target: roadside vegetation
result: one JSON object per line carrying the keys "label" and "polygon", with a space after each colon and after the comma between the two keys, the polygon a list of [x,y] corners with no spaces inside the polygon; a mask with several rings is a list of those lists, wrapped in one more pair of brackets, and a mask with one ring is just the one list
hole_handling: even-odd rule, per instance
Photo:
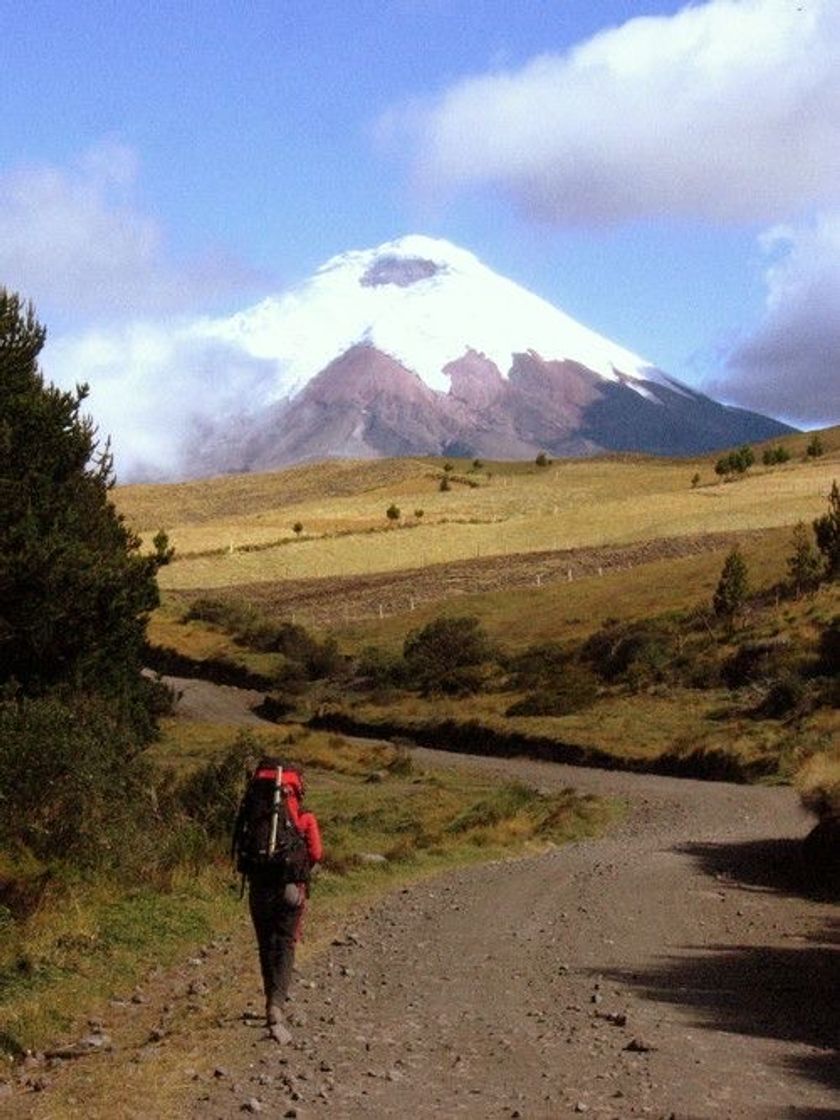
{"label": "roadside vegetation", "polygon": [[228,854],[232,821],[248,769],[263,752],[275,753],[306,768],[309,801],[329,839],[328,854],[314,894],[313,924],[318,925],[333,911],[393,885],[461,863],[539,848],[585,836],[600,828],[612,810],[606,803],[569,792],[546,795],[520,785],[418,768],[404,747],[349,742],[340,736],[272,726],[238,734],[229,728],[164,719],[161,736],[148,753],[150,814],[145,834],[132,830],[125,838],[120,858],[94,874],[55,860],[36,898],[18,898],[15,911],[7,909],[0,942],[0,1047],[10,1058],[67,1033],[87,1015],[100,1013],[111,997],[126,998],[153,966],[164,966],[241,923],[245,910]]}

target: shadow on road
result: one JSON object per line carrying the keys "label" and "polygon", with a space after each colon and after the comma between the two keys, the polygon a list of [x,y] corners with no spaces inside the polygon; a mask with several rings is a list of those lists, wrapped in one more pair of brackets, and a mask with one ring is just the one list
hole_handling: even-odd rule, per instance
{"label": "shadow on road", "polygon": [[804,859],[802,841],[793,839],[773,838],[764,840],[736,843],[691,843],[678,846],[675,850],[690,856],[709,874],[734,884],[817,900],[832,900],[831,892],[808,867]]}
{"label": "shadow on road", "polygon": [[[644,972],[614,973],[614,978],[641,991],[649,999],[694,1009],[697,1025],[718,1030],[803,1044],[815,1048],[811,1054],[791,1058],[787,1065],[789,1072],[840,1090],[840,919],[831,919],[824,928],[790,946],[720,945],[703,947],[692,956],[673,957]],[[824,897],[804,872],[799,842],[776,839],[756,842],[682,845],[678,850],[694,857],[711,877],[738,887],[817,899]],[[822,1113],[796,1110],[796,1116],[821,1117]]]}

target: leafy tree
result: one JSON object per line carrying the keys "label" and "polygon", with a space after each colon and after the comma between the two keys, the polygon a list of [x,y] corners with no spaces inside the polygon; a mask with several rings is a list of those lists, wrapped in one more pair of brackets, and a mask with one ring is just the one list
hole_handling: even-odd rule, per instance
{"label": "leafy tree", "polygon": [[303,531],[304,527],[301,521],[296,521],[292,526],[292,531],[295,533],[296,537],[300,537],[300,536]]}
{"label": "leafy tree", "polygon": [[398,522],[401,516],[401,509],[392,503],[386,510],[386,516],[389,521],[394,522]]}
{"label": "leafy tree", "polygon": [[547,453],[544,451],[540,451],[537,455],[535,459],[535,464],[539,467],[546,467],[550,465],[550,462]]}
{"label": "leafy tree", "polygon": [[718,459],[715,465],[715,472],[725,478],[732,474],[745,474],[755,461],[754,450],[748,445],[743,445],[742,447]]}
{"label": "leafy tree", "polygon": [[724,456],[717,460],[714,467],[715,473],[725,479],[731,474],[733,469],[732,466],[730,456]]}
{"label": "leafy tree", "polygon": [[813,522],[813,527],[818,549],[823,555],[827,575],[830,580],[840,577],[840,490],[835,479],[830,492],[828,512]]}
{"label": "leafy tree", "polygon": [[825,452],[825,447],[819,433],[814,433],[806,448],[806,456],[810,458],[817,458],[822,456]]}
{"label": "leafy tree", "polygon": [[742,612],[749,590],[747,565],[739,548],[735,546],[728,555],[725,561],[718,584],[713,597],[713,609],[717,616],[731,622]]}
{"label": "leafy tree", "polygon": [[139,538],[127,528],[108,497],[114,481],[108,444],[100,449],[92,421],[80,413],[88,389],[83,384],[70,393],[44,383],[37,361],[46,336],[31,307],[24,308],[18,296],[0,288],[0,686],[35,696],[57,685],[122,694],[138,686],[147,617],[159,601],[155,573],[169,552],[165,534],[157,539],[155,555],[141,556]]}
{"label": "leafy tree", "polygon": [[778,445],[776,447],[765,449],[762,456],[762,461],[766,466],[770,466],[784,463],[790,460],[790,454],[784,446]]}
{"label": "leafy tree", "polygon": [[451,490],[451,484],[448,476],[444,475],[441,479],[439,485],[439,490],[442,492],[447,492]]}
{"label": "leafy tree", "polygon": [[415,519],[420,520],[424,517],[424,511],[422,508],[414,509],[414,515]]}
{"label": "leafy tree", "polygon": [[815,589],[819,584],[822,572],[822,563],[813,545],[811,537],[805,524],[801,521],[794,527],[792,539],[793,551],[787,562],[789,580],[794,594],[799,595]]}

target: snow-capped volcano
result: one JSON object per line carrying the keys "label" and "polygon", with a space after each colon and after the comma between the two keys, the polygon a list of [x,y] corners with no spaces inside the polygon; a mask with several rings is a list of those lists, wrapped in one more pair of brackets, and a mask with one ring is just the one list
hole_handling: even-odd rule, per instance
{"label": "snow-capped volcano", "polygon": [[724,407],[686,387],[637,355],[590,330],[544,300],[486,267],[473,254],[445,241],[412,234],[370,250],[351,251],[332,258],[301,286],[229,318],[199,321],[190,333],[270,364],[275,374],[260,408],[203,433],[201,449],[194,452],[193,466],[203,470],[263,469],[313,457],[406,454],[473,454],[488,457],[529,457],[542,449],[561,455],[582,455],[604,450],[636,450],[670,454],[708,450],[749,439],[767,438],[788,428],[762,416]]}
{"label": "snow-capped volcano", "polygon": [[329,363],[355,345],[370,345],[418,375],[429,388],[446,393],[450,389],[445,367],[471,351],[485,355],[506,378],[515,354],[532,351],[553,359],[569,358],[611,380],[617,380],[617,370],[632,379],[658,380],[661,376],[650,363],[585,327],[544,300],[486,267],[471,253],[446,241],[413,234],[368,250],[346,252],[329,260],[308,281],[286,295],[268,298],[252,309],[225,320],[201,323],[199,331],[242,347],[253,356],[278,362],[278,397],[296,392]]}

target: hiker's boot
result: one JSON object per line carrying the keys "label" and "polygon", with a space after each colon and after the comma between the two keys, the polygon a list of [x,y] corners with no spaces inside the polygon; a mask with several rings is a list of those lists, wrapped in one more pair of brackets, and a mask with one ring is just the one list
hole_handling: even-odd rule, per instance
{"label": "hiker's boot", "polygon": [[267,1005],[266,1016],[268,1032],[271,1038],[280,1045],[287,1045],[291,1042],[292,1038],[291,1034],[284,1024],[282,1012],[280,1005],[270,1002]]}

